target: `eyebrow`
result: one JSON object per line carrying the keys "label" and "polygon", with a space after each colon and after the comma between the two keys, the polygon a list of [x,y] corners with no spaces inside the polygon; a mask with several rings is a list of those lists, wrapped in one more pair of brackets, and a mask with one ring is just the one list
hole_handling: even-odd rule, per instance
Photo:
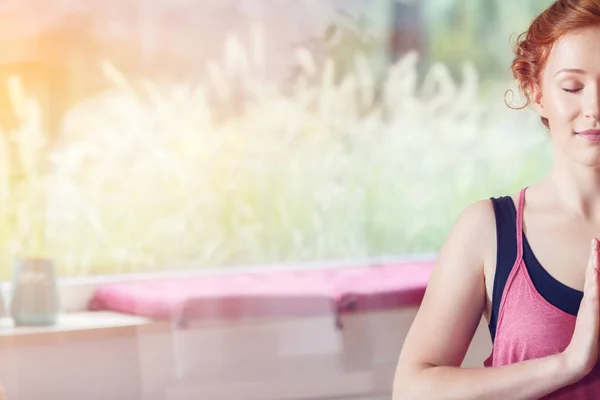
{"label": "eyebrow", "polygon": [[565,68],[566,69],[562,69],[556,72],[554,76],[556,77],[558,74],[563,73],[570,73],[583,74],[587,73],[585,71],[581,69]]}

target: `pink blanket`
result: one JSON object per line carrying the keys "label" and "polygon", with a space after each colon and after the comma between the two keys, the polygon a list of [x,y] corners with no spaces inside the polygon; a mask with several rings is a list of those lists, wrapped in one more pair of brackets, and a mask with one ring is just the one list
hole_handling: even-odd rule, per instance
{"label": "pink blanket", "polygon": [[192,319],[236,319],[250,317],[277,317],[308,316],[334,313],[338,317],[345,313],[379,310],[418,305],[423,297],[434,261],[423,261],[359,267],[295,270],[273,270],[248,273],[224,274],[164,280],[153,280],[105,284],[98,289],[89,305],[89,310],[109,310],[157,319],[170,319],[183,326]]}

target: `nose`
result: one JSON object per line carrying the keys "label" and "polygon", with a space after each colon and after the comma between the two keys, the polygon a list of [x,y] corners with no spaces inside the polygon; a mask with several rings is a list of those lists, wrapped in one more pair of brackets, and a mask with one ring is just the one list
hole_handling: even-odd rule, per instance
{"label": "nose", "polygon": [[585,100],[584,111],[584,115],[589,118],[593,118],[596,121],[600,123],[600,85],[597,85],[595,90],[590,90],[587,94]]}

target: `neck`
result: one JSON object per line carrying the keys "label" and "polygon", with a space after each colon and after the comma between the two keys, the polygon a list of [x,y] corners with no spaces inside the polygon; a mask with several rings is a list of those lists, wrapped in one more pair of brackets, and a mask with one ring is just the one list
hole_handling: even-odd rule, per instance
{"label": "neck", "polygon": [[600,223],[600,167],[593,167],[575,163],[566,157],[555,154],[551,171],[546,180],[560,207],[570,214],[584,219],[592,223],[596,222]]}

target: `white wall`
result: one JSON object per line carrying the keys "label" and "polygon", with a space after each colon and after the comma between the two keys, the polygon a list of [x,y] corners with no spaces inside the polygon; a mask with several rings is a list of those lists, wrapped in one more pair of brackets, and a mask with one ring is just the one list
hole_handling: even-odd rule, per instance
{"label": "white wall", "polygon": [[111,339],[76,341],[66,341],[60,340],[43,343],[4,345],[0,350],[0,381],[4,385],[8,399],[39,400],[77,400],[81,399],[98,400],[110,399],[119,400],[138,400],[140,383],[137,351],[131,336]]}
{"label": "white wall", "polygon": [[[331,317],[207,323],[193,325],[190,330],[172,334],[168,325],[152,324],[124,329],[98,329],[58,335],[29,335],[26,339],[7,336],[0,337],[0,377],[10,399],[63,399],[160,400],[277,399],[319,398],[370,394],[389,395],[396,361],[404,339],[416,312],[416,308],[386,312],[371,313],[344,317],[344,329],[336,330]],[[480,367],[491,349],[486,325],[482,323],[466,358],[464,366]]]}

